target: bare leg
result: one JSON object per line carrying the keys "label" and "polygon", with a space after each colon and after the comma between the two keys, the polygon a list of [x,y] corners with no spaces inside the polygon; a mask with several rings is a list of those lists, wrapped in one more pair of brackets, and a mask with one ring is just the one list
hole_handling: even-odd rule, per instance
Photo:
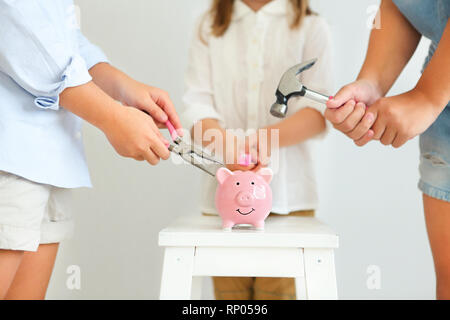
{"label": "bare leg", "polygon": [[433,255],[436,275],[437,287],[436,291],[437,299],[441,300],[445,299],[446,300],[450,299],[450,203],[432,198],[425,195],[423,197],[426,222],[429,240]]}
{"label": "bare leg", "polygon": [[24,255],[23,251],[0,250],[0,300],[4,299],[13,281],[21,262]]}
{"label": "bare leg", "polygon": [[45,298],[46,293],[54,265],[59,245],[60,244],[45,244],[40,245],[37,252],[25,252],[21,263],[14,279],[6,296],[6,300],[41,300]]}

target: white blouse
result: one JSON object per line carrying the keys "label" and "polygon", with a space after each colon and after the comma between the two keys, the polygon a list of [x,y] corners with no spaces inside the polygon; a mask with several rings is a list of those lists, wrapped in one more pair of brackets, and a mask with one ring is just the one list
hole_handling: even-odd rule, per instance
{"label": "white blouse", "polygon": [[[224,128],[249,130],[261,128],[281,121],[270,115],[269,110],[275,99],[275,92],[282,74],[293,65],[316,57],[319,61],[309,70],[300,75],[300,79],[307,87],[326,94],[331,94],[333,89],[331,41],[328,27],[324,19],[315,15],[305,17],[300,28],[291,29],[289,25],[290,3],[286,0],[273,0],[255,13],[245,4],[239,0],[235,4],[231,25],[222,37],[211,36],[209,17],[200,21],[192,39],[183,100],[187,108],[183,116],[185,128],[190,130],[195,123],[206,118],[218,119]],[[318,201],[313,163],[313,146],[319,139],[312,139],[300,144],[280,149],[278,155],[277,169],[271,184],[273,192],[273,204],[272,213],[287,214],[293,211],[316,209]],[[216,213],[214,197],[217,184],[214,178],[204,174],[201,194],[202,196],[201,211],[207,213]],[[301,98],[295,98],[290,100],[288,116],[305,107],[311,107],[323,112],[326,106]],[[204,41],[199,38],[201,33]]]}

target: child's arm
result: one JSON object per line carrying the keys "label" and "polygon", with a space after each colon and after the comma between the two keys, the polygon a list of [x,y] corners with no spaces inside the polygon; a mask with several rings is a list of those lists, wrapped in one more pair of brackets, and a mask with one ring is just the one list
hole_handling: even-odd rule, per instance
{"label": "child's arm", "polygon": [[106,57],[103,53],[100,48],[94,45],[78,30],[77,35],[78,45],[80,54],[86,62],[90,74],[97,86],[116,100],[127,106],[133,106],[150,114],[159,127],[165,127],[164,124],[169,118],[176,129],[180,129],[181,125],[179,119],[172,102],[167,93],[160,89],[149,86],[139,82],[133,79],[108,63]]}
{"label": "child's arm", "polygon": [[[247,139],[247,144],[245,148],[252,155],[252,159],[257,159],[255,167],[250,169],[256,171],[265,166],[270,162],[271,153],[273,148],[282,148],[297,144],[305,141],[316,136],[325,131],[326,127],[325,118],[318,110],[308,107],[304,107],[291,116],[280,122],[270,126],[261,129]],[[277,142],[272,141],[272,137],[279,137]],[[278,134],[273,135],[273,130],[277,130]]]}
{"label": "child's arm", "polygon": [[[410,139],[423,132],[432,124],[445,107],[450,98],[450,62],[450,25],[447,25],[439,45],[431,61],[414,89],[401,95],[387,98],[382,98],[390,88],[414,52],[420,39],[420,35],[401,13],[391,0],[383,0],[381,7],[382,29],[372,31],[366,60],[357,81],[342,88],[333,100],[328,103],[329,108],[325,114],[326,118],[332,122],[337,129],[343,132],[361,146],[373,139],[378,139],[384,144],[400,147]],[[355,107],[355,100],[370,106],[367,113],[364,106]]]}
{"label": "child's arm", "polygon": [[290,117],[274,125],[267,127],[268,131],[268,137],[270,137],[270,130],[279,130],[279,147],[285,147],[297,144],[305,141],[318,135],[324,131],[326,127],[325,119],[321,113],[315,109],[311,108],[303,108]]}
{"label": "child's arm", "polygon": [[380,6],[381,28],[372,30],[366,55],[365,61],[357,78],[360,82],[356,82],[343,87],[328,104],[328,107],[332,109],[340,107],[351,100],[365,103],[367,105],[371,105],[378,99],[386,94],[393,84],[415,51],[420,40],[420,35],[403,15],[391,0],[383,0]]}
{"label": "child's arm", "polygon": [[[191,132],[191,136],[196,143],[204,147],[206,147],[212,144],[215,144],[217,138],[220,138],[220,136],[225,136],[226,132],[225,129],[220,126],[219,121],[220,120],[207,118],[199,121],[192,127]],[[205,139],[205,133],[208,131],[212,132],[213,129],[218,133],[214,135],[210,134],[211,138]]]}
{"label": "child's arm", "polygon": [[420,41],[421,36],[411,24],[403,15],[392,0],[383,0],[380,6],[380,12],[381,24],[379,29],[373,29],[370,36],[369,43],[364,64],[357,79],[363,79],[372,82],[382,96],[386,95],[414,53]]}
{"label": "child's arm", "polygon": [[60,95],[60,105],[81,118],[89,122],[103,131],[112,145],[119,154],[125,157],[133,158],[140,161],[145,160],[154,166],[159,162],[160,158],[168,159],[170,155],[167,146],[168,142],[164,139],[150,116],[137,109],[120,105],[92,82],[88,83],[80,86],[65,89]]}
{"label": "child's arm", "polygon": [[450,22],[448,22],[440,43],[432,59],[422,75],[415,88],[406,93],[391,97],[386,98],[382,98],[372,105],[368,110],[376,120],[372,128],[374,132],[373,139],[380,140],[383,145],[392,145],[397,148],[401,146],[411,139],[422,133],[430,127],[447,105],[450,99]]}
{"label": "child's arm", "polygon": [[107,63],[99,63],[89,70],[95,84],[116,100],[121,102],[125,105],[135,107],[148,113],[152,116],[154,120],[159,127],[165,127],[164,123],[169,119],[176,129],[181,129],[181,123],[168,93],[160,89],[146,85],[135,80],[130,77],[116,68]]}
{"label": "child's arm", "polygon": [[325,116],[335,127],[352,139],[358,144],[370,141],[373,136],[373,131],[369,130],[375,121],[373,115],[365,112],[366,107],[371,105],[380,98],[385,95],[399,75],[413,54],[420,40],[420,35],[403,15],[391,0],[383,0],[380,6],[381,28],[372,30],[370,37],[365,61],[356,81],[341,88],[332,100],[328,102]]}

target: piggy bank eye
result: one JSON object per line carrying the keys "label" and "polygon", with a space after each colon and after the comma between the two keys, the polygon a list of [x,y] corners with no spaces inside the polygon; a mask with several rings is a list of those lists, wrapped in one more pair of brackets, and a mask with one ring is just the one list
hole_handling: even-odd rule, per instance
{"label": "piggy bank eye", "polygon": [[252,182],[250,183],[253,185],[256,183]]}
{"label": "piggy bank eye", "polygon": [[237,182],[236,185],[240,185],[240,182]]}

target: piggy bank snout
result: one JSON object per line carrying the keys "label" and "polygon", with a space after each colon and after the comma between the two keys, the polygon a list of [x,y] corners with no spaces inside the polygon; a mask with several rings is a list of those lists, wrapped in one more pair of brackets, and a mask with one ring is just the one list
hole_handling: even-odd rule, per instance
{"label": "piggy bank snout", "polygon": [[242,191],[238,193],[235,199],[238,204],[243,207],[247,207],[252,205],[255,199],[252,193],[247,191]]}

